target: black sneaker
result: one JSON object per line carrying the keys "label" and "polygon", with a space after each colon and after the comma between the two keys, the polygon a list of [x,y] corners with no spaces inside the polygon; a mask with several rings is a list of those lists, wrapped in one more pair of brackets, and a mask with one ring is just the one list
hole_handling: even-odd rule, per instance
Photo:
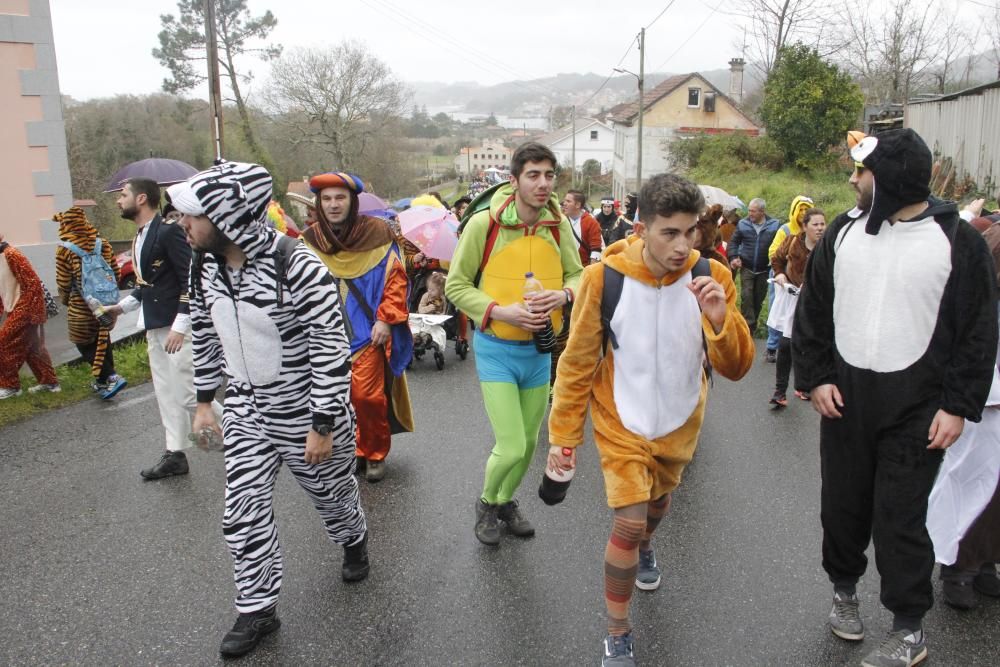
{"label": "black sneaker", "polygon": [[491,546],[497,546],[500,542],[500,532],[498,516],[498,506],[488,504],[480,498],[476,503],[476,522],[474,530],[477,539],[484,544]]}
{"label": "black sneaker", "polygon": [[977,605],[977,597],[973,587],[973,581],[970,579],[947,579],[942,582],[942,591],[945,602],[953,608],[960,610],[969,610],[974,609]]}
{"label": "black sneaker", "polygon": [[346,582],[355,582],[363,580],[368,576],[370,569],[369,559],[367,547],[368,535],[367,530],[361,541],[354,545],[344,547],[344,557],[342,565],[342,579]]}
{"label": "black sneaker", "polygon": [[998,578],[995,566],[992,562],[982,566],[980,570],[973,579],[973,586],[974,590],[984,595],[992,597],[1000,597],[1000,578]]}
{"label": "black sneaker", "polygon": [[264,637],[280,628],[281,623],[276,613],[276,605],[267,609],[249,613],[241,613],[237,619],[233,627],[225,636],[220,647],[220,654],[227,657],[236,657],[244,655],[253,649]]}
{"label": "black sneaker", "polygon": [[153,466],[140,472],[141,476],[147,480],[155,480],[165,478],[170,476],[187,474],[189,470],[187,459],[183,451],[168,451],[163,454],[158,462]]}
{"label": "black sneaker", "polygon": [[520,537],[532,537],[535,533],[535,529],[531,523],[523,517],[518,508],[518,504],[516,500],[512,500],[497,507],[497,518],[505,523],[509,532],[514,535]]}
{"label": "black sneaker", "polygon": [[788,403],[786,395],[780,391],[776,390],[772,396],[769,402],[773,409],[779,409],[787,407]]}
{"label": "black sneaker", "polygon": [[767,363],[776,363],[777,354],[776,350],[767,349],[764,356],[764,361]]}

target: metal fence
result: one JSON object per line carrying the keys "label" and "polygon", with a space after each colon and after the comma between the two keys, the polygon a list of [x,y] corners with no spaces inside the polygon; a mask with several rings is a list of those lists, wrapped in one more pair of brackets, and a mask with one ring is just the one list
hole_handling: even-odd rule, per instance
{"label": "metal fence", "polygon": [[1000,81],[932,101],[911,102],[906,106],[905,125],[918,133],[934,151],[936,157],[949,157],[954,161],[956,172],[960,177],[967,175],[991,196],[997,196],[996,188],[1000,181]]}

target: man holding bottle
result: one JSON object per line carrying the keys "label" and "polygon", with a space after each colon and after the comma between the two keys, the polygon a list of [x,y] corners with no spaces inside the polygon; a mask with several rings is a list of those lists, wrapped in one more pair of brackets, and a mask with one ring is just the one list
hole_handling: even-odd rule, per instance
{"label": "man holding bottle", "polygon": [[531,537],[535,529],[521,514],[514,496],[532,458],[549,395],[550,356],[545,340],[535,334],[559,332],[563,328],[562,307],[571,302],[582,271],[577,242],[553,192],[557,160],[549,148],[531,141],[518,148],[512,156],[510,181],[495,192],[489,207],[469,219],[454,255],[446,284],[446,297],[478,324],[473,347],[484,401],[496,440],[487,465],[483,491],[476,503],[475,536],[486,545],[499,545],[501,521],[517,537]]}

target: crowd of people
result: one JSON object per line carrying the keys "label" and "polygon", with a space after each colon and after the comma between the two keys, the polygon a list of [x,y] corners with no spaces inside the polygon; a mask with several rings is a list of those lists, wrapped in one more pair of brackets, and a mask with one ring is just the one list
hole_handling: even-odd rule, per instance
{"label": "crowd of people", "polygon": [[[629,610],[633,590],[654,591],[662,581],[653,538],[698,444],[713,373],[737,382],[748,372],[756,355],[752,332],[766,326],[765,361],[775,362],[774,408],[784,408],[793,369],[796,394],[820,412],[822,563],[833,587],[828,626],[842,640],[859,641],[866,634],[856,588],[867,567],[866,549],[873,540],[885,606],[893,615],[892,629],[862,664],[871,667],[918,664],[928,654],[922,620],[932,603],[932,568],[939,561],[946,602],[971,609],[978,594],[1000,597],[995,563],[1000,559],[1000,356],[997,285],[1000,275],[1000,215],[936,199],[930,194],[931,152],[912,130],[895,130],[849,142],[856,207],[830,221],[806,194],[793,199],[785,222],[770,216],[763,198],[751,199],[745,215],[706,203],[699,186],[676,174],[655,175],[620,203],[606,196],[592,215],[581,191],[554,192],[557,159],[539,143],[524,143],[512,155],[509,178],[473,201],[463,197],[450,207],[432,192],[411,204],[451,208],[462,223],[453,257],[429,258],[402,235],[395,220],[360,214],[361,177],[337,170],[311,178],[310,220],[297,239],[274,227],[270,175],[261,165],[224,162],[167,189],[164,205],[156,182],[132,178],[117,197],[121,215],[136,223],[134,292],[94,309],[87,276],[102,263],[118,278],[113,255],[79,208],[59,214],[58,287],[69,314],[70,335],[92,372],[95,393],[107,401],[127,384],[116,372],[109,333],[122,313],[139,311],[167,446],[157,462],[140,474],[148,481],[188,473],[185,448],[220,440],[226,461],[225,538],[233,559],[238,618],[219,648],[226,657],[245,654],[281,625],[276,611],[284,571],[273,511],[273,483],[283,463],[312,500],[332,542],[343,548],[342,579],[359,582],[369,574],[368,529],[356,475],[375,483],[385,478],[392,435],[415,430],[406,372],[415,352],[440,343],[431,330],[410,331],[410,314],[457,313],[456,346],[471,339],[482,402],[495,438],[473,506],[473,535],[491,549],[500,545],[503,532],[526,539],[536,534],[517,497],[548,413],[547,474],[565,476],[573,471],[589,413],[612,517],[603,563],[607,630],[600,653],[606,667],[637,664]],[[19,367],[27,361],[40,383],[29,391],[60,390],[44,345],[45,289],[23,255],[0,239],[0,295],[6,315],[0,334],[0,399],[20,393]]]}

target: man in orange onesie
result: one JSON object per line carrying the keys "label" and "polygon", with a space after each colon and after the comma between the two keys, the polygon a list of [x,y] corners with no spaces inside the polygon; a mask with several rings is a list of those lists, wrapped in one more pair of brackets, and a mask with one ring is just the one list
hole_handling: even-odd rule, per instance
{"label": "man in orange onesie", "polygon": [[649,592],[659,587],[660,575],[650,538],[669,507],[670,494],[679,484],[684,467],[692,459],[703,420],[708,387],[705,359],[724,377],[737,380],[749,370],[755,353],[751,334],[736,305],[736,292],[729,268],[714,260],[705,260],[692,248],[698,215],[704,207],[704,198],[696,185],[674,174],[660,174],[646,183],[639,194],[640,219],[634,224],[635,234],[608,247],[601,264],[586,266],[573,312],[568,343],[560,363],[549,421],[549,468],[567,470],[575,466],[575,448],[582,443],[588,402],[609,505],[614,511],[614,522],[605,553],[605,596],[609,626],[602,653],[605,667],[635,665],[629,611],[633,585]]}
{"label": "man in orange onesie", "polygon": [[310,180],[310,188],[316,196],[316,221],[303,235],[306,242],[317,254],[337,280],[342,304],[347,320],[352,356],[352,380],[351,401],[357,416],[357,462],[359,469],[364,466],[367,481],[374,482],[383,479],[392,434],[413,431],[412,413],[404,372],[412,356],[413,342],[408,323],[408,279],[396,237],[385,220],[358,214],[358,196],[364,189],[361,178],[344,172],[318,174]]}

